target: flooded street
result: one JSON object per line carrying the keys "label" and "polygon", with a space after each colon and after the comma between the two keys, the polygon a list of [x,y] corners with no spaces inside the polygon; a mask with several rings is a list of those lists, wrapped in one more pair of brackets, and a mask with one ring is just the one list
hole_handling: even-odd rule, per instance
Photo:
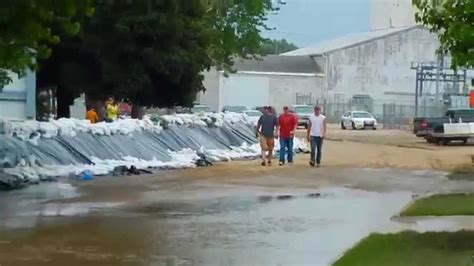
{"label": "flooded street", "polygon": [[276,265],[399,266],[474,266],[474,0],[235,0],[0,0],[0,191],[0,266],[271,266]]}
{"label": "flooded street", "polygon": [[[229,166],[215,166],[212,176],[208,173],[212,168],[168,172],[155,176],[109,178],[87,182],[69,184],[65,182],[45,183],[22,190],[0,194],[0,265],[292,265],[328,265],[343,252],[371,232],[393,232],[405,229],[422,231],[431,230],[457,230],[468,227],[474,228],[474,219],[460,220],[424,219],[420,220],[392,219],[412,198],[414,193],[428,193],[436,191],[474,191],[473,182],[463,181],[453,182],[436,172],[381,169],[340,169],[326,168],[315,174],[313,169],[298,169],[293,177],[284,176],[285,169],[266,170],[249,182],[245,174],[220,176]],[[200,178],[200,174],[206,175],[206,179]]]}

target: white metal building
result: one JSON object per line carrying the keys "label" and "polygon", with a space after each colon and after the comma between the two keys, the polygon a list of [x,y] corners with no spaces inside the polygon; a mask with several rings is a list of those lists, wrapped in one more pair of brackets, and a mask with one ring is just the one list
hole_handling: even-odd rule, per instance
{"label": "white metal building", "polygon": [[322,96],[323,82],[323,77],[322,70],[314,60],[307,56],[300,56],[290,57],[273,55],[263,57],[261,60],[249,59],[239,59],[235,61],[235,73],[225,73],[214,69],[208,72],[204,73],[205,77],[204,83],[206,91],[198,94],[197,101],[210,107],[216,111],[220,111],[225,105],[242,105],[251,108],[258,106],[271,105],[280,110],[284,105],[301,104],[305,101],[311,101]]}
{"label": "white metal building", "polygon": [[29,71],[26,77],[19,79],[16,74],[11,73],[12,82],[4,87],[0,89],[0,119],[36,119],[36,78],[35,73]]}
{"label": "white metal building", "polygon": [[370,11],[370,30],[377,30],[390,28],[407,27],[416,25],[415,18],[415,13],[416,9],[413,5],[412,0],[371,0]]}
{"label": "white metal building", "polygon": [[396,102],[400,104],[413,104],[415,99],[415,71],[410,69],[412,61],[436,61],[436,50],[438,46],[437,37],[422,26],[413,26],[409,27],[394,28],[347,35],[340,38],[325,41],[317,44],[283,54],[287,56],[310,56],[321,66],[325,73],[323,90],[322,94],[323,98],[329,101],[344,102],[350,101],[356,95],[367,95],[379,103],[385,103]]}

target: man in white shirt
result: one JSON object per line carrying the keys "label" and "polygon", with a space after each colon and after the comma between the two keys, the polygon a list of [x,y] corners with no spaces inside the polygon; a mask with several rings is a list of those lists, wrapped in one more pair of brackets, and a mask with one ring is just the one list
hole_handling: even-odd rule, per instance
{"label": "man in white shirt", "polygon": [[314,110],[314,114],[309,117],[309,124],[307,132],[307,138],[311,145],[311,154],[310,165],[314,167],[315,165],[320,168],[321,161],[323,140],[327,133],[327,128],[326,117],[321,114],[321,109],[319,106],[315,106]]}

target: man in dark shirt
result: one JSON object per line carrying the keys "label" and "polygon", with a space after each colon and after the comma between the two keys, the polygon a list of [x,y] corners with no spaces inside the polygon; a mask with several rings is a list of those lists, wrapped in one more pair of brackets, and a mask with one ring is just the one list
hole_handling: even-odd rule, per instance
{"label": "man in dark shirt", "polygon": [[[262,153],[262,161],[261,165],[264,166],[268,163],[269,167],[272,163],[274,145],[274,139],[278,137],[277,129],[278,125],[278,121],[277,117],[273,114],[270,106],[265,106],[263,110],[263,115],[259,119],[257,125],[257,129],[259,136]],[[266,155],[268,151],[268,156]]]}

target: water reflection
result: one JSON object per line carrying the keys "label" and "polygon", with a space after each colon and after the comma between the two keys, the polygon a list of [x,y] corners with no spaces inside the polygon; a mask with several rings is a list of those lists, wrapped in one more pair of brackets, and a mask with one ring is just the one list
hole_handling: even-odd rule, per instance
{"label": "water reflection", "polygon": [[[293,265],[298,264],[327,265],[342,252],[371,232],[394,232],[405,229],[420,230],[457,230],[474,221],[449,221],[432,219],[410,220],[390,219],[411,200],[411,193],[405,192],[381,193],[342,188],[329,188],[310,193],[270,193],[263,191],[254,196],[248,195],[198,199],[139,201],[127,205],[106,202],[60,203],[45,201],[48,197],[20,195],[23,201],[29,199],[29,204],[14,201],[15,197],[2,195],[8,202],[2,205],[0,235],[0,265],[178,265]],[[58,198],[72,196],[56,193]]]}

